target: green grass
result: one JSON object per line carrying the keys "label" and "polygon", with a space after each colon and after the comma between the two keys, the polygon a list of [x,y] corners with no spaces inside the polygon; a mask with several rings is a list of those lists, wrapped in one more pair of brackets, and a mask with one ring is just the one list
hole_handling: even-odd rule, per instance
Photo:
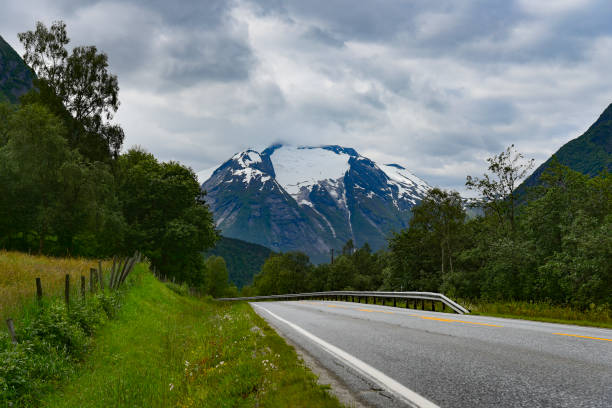
{"label": "green grass", "polygon": [[546,322],[608,328],[612,328],[612,314],[610,308],[601,306],[597,307],[594,305],[586,311],[568,306],[556,306],[543,302],[510,301],[504,302],[485,302],[481,301],[473,302],[464,302],[460,301],[461,304],[471,310],[471,314],[498,317],[513,318]]}
{"label": "green grass", "polygon": [[142,277],[142,281],[130,290],[116,319],[109,322],[95,337],[96,346],[70,381],[44,401],[43,406],[58,407],[187,407],[194,406],[217,407],[339,407],[340,403],[326,391],[324,386],[317,385],[315,376],[302,365],[295,352],[245,303],[226,304],[184,296],[173,291],[147,273]]}

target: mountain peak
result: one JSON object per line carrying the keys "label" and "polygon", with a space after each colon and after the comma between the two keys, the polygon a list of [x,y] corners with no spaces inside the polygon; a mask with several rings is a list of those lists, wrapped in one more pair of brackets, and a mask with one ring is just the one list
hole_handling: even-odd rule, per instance
{"label": "mountain peak", "polygon": [[[325,146],[320,146],[321,149],[332,151],[338,154],[345,154],[351,156],[359,156],[359,155],[356,150],[352,148],[348,148],[337,145],[323,145]],[[315,147],[309,147],[312,148],[317,148]]]}
{"label": "mountain peak", "polygon": [[594,126],[606,121],[612,121],[612,102],[601,114],[598,119],[593,125]]}
{"label": "mountain peak", "polygon": [[367,242],[375,250],[385,247],[390,233],[406,227],[411,217],[411,208],[420,201],[429,188],[427,184],[400,165],[377,165],[374,161],[359,155],[355,149],[336,145],[308,146],[292,146],[275,144],[259,153],[250,149],[236,154],[216,170],[202,186],[207,192],[206,200],[213,212],[217,226],[226,236],[260,244],[277,251],[301,251],[307,253],[316,263],[328,258],[330,248],[340,249],[350,238],[359,246]]}
{"label": "mountain peak", "polygon": [[262,162],[261,155],[257,152],[248,148],[247,150],[235,154],[232,159],[242,167],[245,168]]}
{"label": "mountain peak", "polygon": [[[574,170],[590,176],[597,176],[603,169],[612,172],[612,104],[610,104],[601,114],[597,120],[591,125],[585,133],[562,146],[554,155],[560,163],[569,167]],[[516,190],[519,195],[524,194],[527,188],[539,184],[542,173],[551,165],[552,157],[537,168]]]}

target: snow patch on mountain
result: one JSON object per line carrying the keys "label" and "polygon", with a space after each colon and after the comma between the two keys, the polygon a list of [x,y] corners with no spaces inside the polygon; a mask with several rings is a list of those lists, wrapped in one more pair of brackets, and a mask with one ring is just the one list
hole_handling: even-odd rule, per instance
{"label": "snow patch on mountain", "polygon": [[247,150],[236,154],[231,158],[243,167],[250,167],[250,165],[262,162],[261,156],[258,152],[251,150]]}
{"label": "snow patch on mountain", "polygon": [[[378,167],[385,173],[392,183],[398,187],[400,197],[405,196],[413,196],[416,192],[424,196],[430,188],[430,187],[427,183],[410,172],[400,165],[394,164],[377,164]],[[413,199],[413,204],[415,203]]]}
{"label": "snow patch on mountain", "polygon": [[310,189],[320,181],[327,180],[337,180],[343,177],[349,169],[349,163],[350,155],[339,153],[321,148],[314,148],[281,146],[273,151],[270,156],[276,175],[276,179],[279,183],[292,197],[296,198],[302,188]]}
{"label": "snow patch on mountain", "polygon": [[[252,179],[259,178],[263,182],[271,178],[266,176],[259,170],[249,167],[244,168],[236,170],[231,174],[242,178],[244,183],[248,185]],[[263,179],[266,178],[266,180]]]}

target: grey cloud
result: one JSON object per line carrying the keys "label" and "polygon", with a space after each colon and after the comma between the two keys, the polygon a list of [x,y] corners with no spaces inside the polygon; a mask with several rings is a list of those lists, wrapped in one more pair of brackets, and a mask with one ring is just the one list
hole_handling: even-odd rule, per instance
{"label": "grey cloud", "polygon": [[542,161],[564,143],[583,132],[612,99],[612,85],[609,80],[612,3],[608,0],[593,0],[571,10],[540,9],[532,11],[511,0],[368,0],[229,0],[191,1],[141,0],[111,1],[39,0],[28,6],[39,14],[34,16],[16,0],[6,0],[0,18],[3,37],[15,46],[17,32],[32,29],[36,20],[65,19],[74,44],[94,44],[109,55],[111,69],[119,75],[122,105],[116,118],[127,131],[127,145],[141,144],[164,160],[177,159],[199,170],[220,164],[234,153],[248,147],[262,149],[279,139],[292,144],[344,144],[388,162],[400,162],[433,184],[464,190],[465,174],[480,174],[487,168],[484,159],[513,143],[528,156]]}
{"label": "grey cloud", "polygon": [[[134,81],[140,81],[154,85],[161,91],[174,87],[192,86],[200,81],[227,81],[246,80],[255,62],[246,37],[246,31],[241,31],[229,13],[232,5],[226,1],[180,2],[132,0],[119,3],[111,2],[100,2],[88,4],[78,4],[67,17],[69,34],[76,33],[83,37],[88,37],[97,44],[100,49],[108,53],[111,66],[122,75]],[[152,82],[151,74],[160,76]],[[97,24],[92,31],[92,22]]]}
{"label": "grey cloud", "polygon": [[313,40],[320,43],[333,47],[340,48],[344,46],[344,42],[340,40],[330,33],[320,28],[315,26],[310,28],[305,35],[306,40]]}
{"label": "grey cloud", "polygon": [[490,98],[480,100],[476,100],[471,104],[468,107],[466,114],[469,119],[484,126],[499,124],[508,124],[514,122],[518,114],[517,110],[513,103],[507,100]]}
{"label": "grey cloud", "polygon": [[220,81],[222,82],[229,81],[246,80],[252,67],[255,63],[255,59],[248,45],[236,38],[211,35],[207,34],[199,36],[178,36],[164,46],[167,58],[162,64],[162,72],[163,78],[169,81],[169,85],[190,86],[202,80]]}

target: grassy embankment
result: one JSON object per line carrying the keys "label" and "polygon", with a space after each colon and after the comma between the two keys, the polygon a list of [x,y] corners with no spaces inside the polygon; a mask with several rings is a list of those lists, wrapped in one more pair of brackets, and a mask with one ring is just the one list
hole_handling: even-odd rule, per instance
{"label": "grassy embankment", "polygon": [[96,346],[73,378],[55,393],[48,396],[42,405],[53,407],[124,407],[145,406],[149,407],[190,406],[230,407],[236,406],[285,407],[339,407],[339,402],[327,392],[325,387],[316,384],[316,377],[299,362],[296,353],[246,304],[225,304],[193,298],[182,294],[174,286],[174,291],[147,273],[127,294],[117,318],[101,329],[95,339]]}

